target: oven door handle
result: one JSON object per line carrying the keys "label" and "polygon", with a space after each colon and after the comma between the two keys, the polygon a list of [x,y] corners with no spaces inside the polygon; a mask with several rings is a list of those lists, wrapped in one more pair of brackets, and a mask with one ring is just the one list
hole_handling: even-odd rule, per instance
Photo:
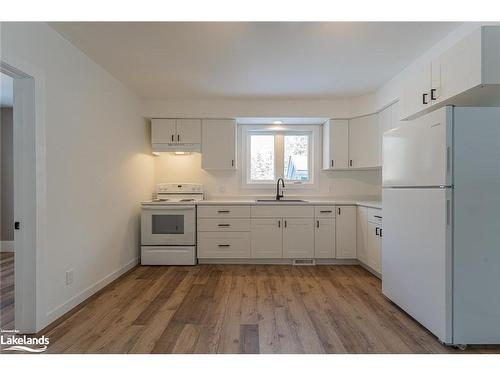
{"label": "oven door handle", "polygon": [[183,206],[167,206],[169,207],[163,206],[142,206],[142,209],[145,210],[161,210],[168,211],[169,213],[177,211],[182,211],[193,210],[196,208],[193,206],[189,207],[187,206],[181,207]]}

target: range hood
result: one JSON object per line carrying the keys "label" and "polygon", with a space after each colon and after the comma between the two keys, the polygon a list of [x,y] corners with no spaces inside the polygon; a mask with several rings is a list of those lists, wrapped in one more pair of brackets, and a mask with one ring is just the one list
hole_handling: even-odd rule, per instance
{"label": "range hood", "polygon": [[152,152],[156,153],[163,152],[201,152],[201,143],[152,143]]}

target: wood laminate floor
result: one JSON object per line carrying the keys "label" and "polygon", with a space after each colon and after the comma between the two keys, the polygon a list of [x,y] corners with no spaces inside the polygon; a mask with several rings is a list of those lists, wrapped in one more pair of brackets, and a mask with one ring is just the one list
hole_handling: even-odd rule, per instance
{"label": "wood laminate floor", "polygon": [[[382,295],[380,281],[359,266],[305,266],[200,265],[191,267],[138,267],[94,296],[42,333],[50,338],[49,353],[463,353],[456,349],[444,347],[426,330]],[[468,348],[465,352],[500,353],[499,347]]]}
{"label": "wood laminate floor", "polygon": [[5,330],[9,330],[14,329],[14,252],[0,252],[0,329]]}

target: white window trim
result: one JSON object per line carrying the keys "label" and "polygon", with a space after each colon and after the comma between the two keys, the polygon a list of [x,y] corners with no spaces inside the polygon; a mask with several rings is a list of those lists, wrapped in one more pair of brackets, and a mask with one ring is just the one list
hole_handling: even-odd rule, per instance
{"label": "white window trim", "polygon": [[[310,180],[307,182],[296,183],[289,181],[285,181],[287,190],[319,190],[319,182],[317,177],[319,174],[319,147],[320,127],[317,125],[257,125],[241,125],[241,152],[240,156],[241,164],[241,186],[245,189],[271,189],[276,187],[276,181],[254,182],[249,182],[250,166],[248,162],[250,149],[250,134],[275,134],[285,132],[291,134],[302,134],[306,133],[310,134],[309,151],[309,162]],[[277,162],[277,158],[275,158],[275,170],[277,176],[281,176],[282,172],[278,167]],[[277,148],[275,147],[275,152],[279,152]],[[282,149],[283,145],[277,145]]]}

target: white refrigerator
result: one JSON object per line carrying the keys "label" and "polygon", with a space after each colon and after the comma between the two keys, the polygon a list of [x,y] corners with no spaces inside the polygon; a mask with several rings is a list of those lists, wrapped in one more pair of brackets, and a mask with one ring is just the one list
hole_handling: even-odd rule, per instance
{"label": "white refrigerator", "polygon": [[382,248],[382,290],[385,295],[435,335],[443,343],[453,345],[482,344],[500,344],[500,108],[462,108],[446,106],[383,134],[383,184],[384,234]]}

